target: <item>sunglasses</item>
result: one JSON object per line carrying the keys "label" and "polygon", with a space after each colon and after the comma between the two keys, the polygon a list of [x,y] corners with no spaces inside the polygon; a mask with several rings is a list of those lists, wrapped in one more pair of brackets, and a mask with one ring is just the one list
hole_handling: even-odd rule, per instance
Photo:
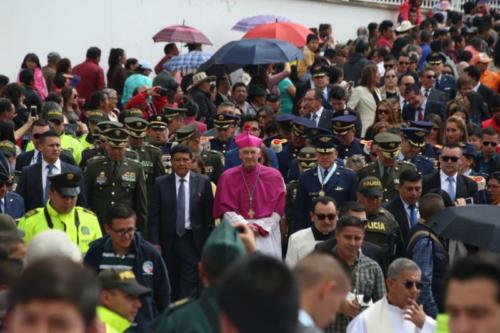
{"label": "sunglasses", "polygon": [[392,68],[395,66],[392,64],[388,64],[384,65],[384,68]]}
{"label": "sunglasses", "polygon": [[451,156],[441,156],[441,160],[445,162],[457,162],[459,159],[459,157]]}
{"label": "sunglasses", "polygon": [[452,75],[452,72],[450,71],[442,71],[442,74],[445,75]]}
{"label": "sunglasses", "polygon": [[399,64],[402,65],[410,65],[410,62],[404,62],[400,61]]}
{"label": "sunglasses", "polygon": [[436,79],[436,76],[434,75],[426,75],[426,78],[429,79]]}
{"label": "sunglasses", "polygon": [[389,110],[384,109],[380,109],[378,110],[379,114],[389,114],[390,113]]}
{"label": "sunglasses", "polygon": [[395,75],[387,75],[384,77],[389,78],[394,78],[397,76]]}
{"label": "sunglasses", "polygon": [[490,146],[495,147],[499,144],[497,142],[493,142],[483,141],[483,143],[481,143],[485,146]]}
{"label": "sunglasses", "polygon": [[438,127],[432,127],[431,130],[439,131],[441,129]]}
{"label": "sunglasses", "polygon": [[316,214],[316,217],[320,220],[325,220],[327,218],[331,221],[332,221],[336,219],[336,214]]}
{"label": "sunglasses", "polygon": [[406,281],[404,284],[404,285],[406,289],[410,289],[414,287],[415,285],[416,289],[421,290],[423,286],[423,283],[421,282],[410,281]]}

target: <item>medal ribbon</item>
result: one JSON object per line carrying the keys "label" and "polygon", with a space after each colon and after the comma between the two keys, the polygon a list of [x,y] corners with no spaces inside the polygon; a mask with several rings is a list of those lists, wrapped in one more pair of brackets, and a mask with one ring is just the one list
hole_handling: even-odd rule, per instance
{"label": "medal ribbon", "polygon": [[323,176],[322,167],[319,166],[317,167],[318,179],[321,185],[322,190],[325,184],[328,182],[335,172],[337,167],[336,163],[335,162],[329,171],[325,179],[323,181]]}

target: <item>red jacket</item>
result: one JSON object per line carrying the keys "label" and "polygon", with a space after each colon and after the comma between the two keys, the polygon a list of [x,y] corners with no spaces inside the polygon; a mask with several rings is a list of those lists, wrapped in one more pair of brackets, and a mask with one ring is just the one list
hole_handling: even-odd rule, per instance
{"label": "red jacket", "polygon": [[[163,109],[167,106],[167,96],[153,96],[152,101],[152,106],[154,107],[154,111],[149,105],[146,109],[141,108],[146,119],[148,119],[150,116],[163,113]],[[146,91],[139,93],[132,97],[125,106],[125,109],[138,108],[142,104],[146,104],[149,96]]]}
{"label": "red jacket", "polygon": [[104,89],[105,87],[104,73],[102,68],[92,60],[87,59],[82,63],[73,68],[72,74],[80,75],[81,79],[76,88],[80,96],[86,100],[89,100],[93,92]]}

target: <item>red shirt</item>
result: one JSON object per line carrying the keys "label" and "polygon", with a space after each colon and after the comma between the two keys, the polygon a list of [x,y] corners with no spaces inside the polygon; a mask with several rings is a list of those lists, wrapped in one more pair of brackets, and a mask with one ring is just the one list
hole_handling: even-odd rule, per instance
{"label": "red shirt", "polygon": [[376,48],[380,48],[385,46],[386,47],[390,50],[388,51],[392,50],[393,42],[389,41],[385,36],[381,36],[376,43]]}
{"label": "red shirt", "polygon": [[90,59],[87,59],[82,63],[73,68],[72,74],[80,75],[81,79],[76,88],[80,96],[86,100],[89,100],[93,92],[104,89],[105,87],[104,74],[103,70],[100,66]]}
{"label": "red shirt", "polygon": [[[493,117],[482,122],[482,128],[485,128],[490,127],[494,128],[499,135],[500,135],[500,125],[496,123]],[[500,146],[498,146],[497,149],[497,153],[500,153]]]}

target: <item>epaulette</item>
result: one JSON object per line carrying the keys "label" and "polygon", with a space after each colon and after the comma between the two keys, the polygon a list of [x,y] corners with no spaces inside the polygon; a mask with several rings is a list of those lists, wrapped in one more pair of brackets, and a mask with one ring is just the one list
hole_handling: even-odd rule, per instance
{"label": "epaulette", "polygon": [[161,149],[155,146],[148,143],[147,142],[144,146],[150,149],[155,150],[159,150],[157,151],[161,152]]}
{"label": "epaulette", "polygon": [[97,160],[102,160],[106,159],[106,156],[104,155],[97,155],[92,157],[87,160],[87,166],[88,166],[90,162],[99,161]]}
{"label": "epaulette", "polygon": [[31,210],[27,212],[26,212],[24,216],[26,217],[30,217],[34,215],[38,212],[38,209],[33,209]]}
{"label": "epaulette", "polygon": [[205,151],[208,153],[212,153],[210,154],[217,155],[219,157],[224,157],[224,154],[222,152],[215,150],[209,149]]}
{"label": "epaulette", "polygon": [[170,304],[168,310],[169,313],[173,313],[172,312],[177,310],[194,301],[190,298],[183,298],[185,299],[181,299],[175,302]]}
{"label": "epaulette", "polygon": [[287,184],[286,182],[286,187],[290,186],[299,182],[299,180],[297,179],[296,179],[289,181]]}
{"label": "epaulette", "polygon": [[88,209],[83,207],[78,207],[84,212],[90,214],[94,216],[97,216],[94,212]]}

